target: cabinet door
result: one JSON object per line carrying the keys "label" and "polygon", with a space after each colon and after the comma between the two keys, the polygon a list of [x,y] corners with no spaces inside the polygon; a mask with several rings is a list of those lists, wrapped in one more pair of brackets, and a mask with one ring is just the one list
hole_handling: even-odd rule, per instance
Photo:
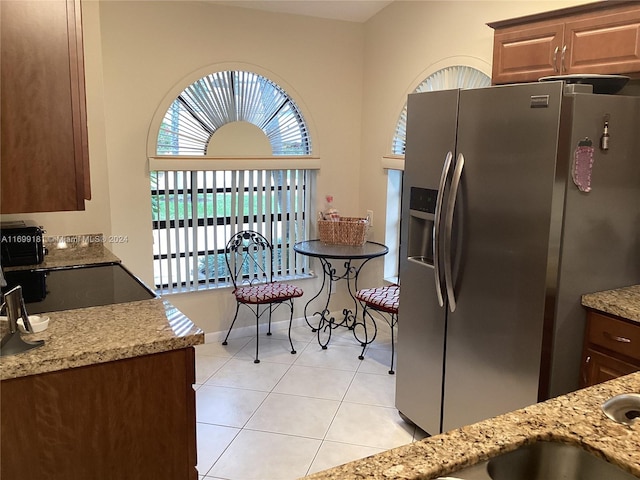
{"label": "cabinet door", "polygon": [[0,412],[3,418],[0,433],[0,459],[3,480],[45,479],[50,480],[115,480],[170,479],[197,480],[195,393],[191,385],[195,382],[195,354],[192,346],[183,349],[2,381],[0,392]]}
{"label": "cabinet door", "polygon": [[492,83],[497,84],[536,81],[540,77],[558,74],[563,42],[563,22],[543,22],[501,30],[497,30],[494,36]]}
{"label": "cabinet door", "polygon": [[88,157],[83,58],[79,0],[26,1],[2,0],[0,4],[1,60],[1,154],[2,184],[0,204],[2,213],[74,210],[84,209],[84,199],[89,198],[88,181]]}
{"label": "cabinet door", "polygon": [[632,364],[587,347],[583,360],[582,371],[580,386],[582,388],[620,377],[640,370],[640,365]]}
{"label": "cabinet door", "polygon": [[566,21],[564,43],[567,49],[563,65],[563,73],[623,74],[640,71],[640,4],[636,3],[627,7],[622,11],[574,21]]}
{"label": "cabinet door", "polygon": [[608,351],[617,356],[626,357],[630,360],[640,362],[640,325],[634,322],[621,320],[601,313],[591,311],[587,313],[588,324],[586,340],[593,347],[602,350]]}

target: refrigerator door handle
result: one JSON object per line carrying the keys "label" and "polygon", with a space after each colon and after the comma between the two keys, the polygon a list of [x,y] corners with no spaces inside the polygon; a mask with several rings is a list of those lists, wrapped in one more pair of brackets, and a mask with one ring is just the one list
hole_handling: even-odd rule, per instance
{"label": "refrigerator door handle", "polygon": [[454,312],[456,308],[456,301],[453,278],[452,257],[452,240],[453,218],[457,198],[457,194],[464,166],[464,156],[460,153],[457,159],[451,183],[445,216],[444,235],[444,270],[445,282],[450,311]]}
{"label": "refrigerator door handle", "polygon": [[440,250],[441,222],[443,199],[447,179],[453,158],[453,154],[450,150],[446,156],[442,171],[438,189],[438,193],[436,202],[433,235],[433,256],[435,283],[437,299],[440,307],[444,307],[444,296],[442,290],[442,286],[440,270],[440,257],[439,252]]}

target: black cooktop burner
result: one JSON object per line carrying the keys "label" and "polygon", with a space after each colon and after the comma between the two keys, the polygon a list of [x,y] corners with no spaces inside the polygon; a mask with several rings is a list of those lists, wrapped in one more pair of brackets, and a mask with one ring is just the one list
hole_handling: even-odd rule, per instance
{"label": "black cooktop burner", "polygon": [[128,302],[155,298],[156,294],[143,284],[123,266],[119,264],[109,264],[47,270],[21,270],[5,272],[5,277],[8,284],[4,291],[21,284],[28,313],[41,313]]}

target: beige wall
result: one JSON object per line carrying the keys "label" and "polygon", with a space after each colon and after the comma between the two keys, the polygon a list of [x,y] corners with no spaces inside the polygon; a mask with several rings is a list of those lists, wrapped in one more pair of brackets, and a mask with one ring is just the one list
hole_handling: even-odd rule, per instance
{"label": "beige wall", "polygon": [[[111,198],[112,230],[114,235],[129,234],[130,243],[114,246],[114,252],[135,272],[150,284],[152,279],[151,223],[147,165],[147,136],[154,113],[169,93],[187,85],[204,74],[222,68],[248,68],[271,78],[284,87],[294,98],[312,126],[314,154],[321,155],[322,166],[317,182],[319,192],[332,193],[345,213],[358,214],[358,182],[360,174],[360,117],[362,108],[363,26],[359,24],[268,13],[196,2],[107,2],[100,3],[105,89],[105,110],[109,165],[109,182],[114,193]],[[208,332],[221,330],[228,325],[234,306],[228,289],[170,297],[173,302]],[[308,293],[318,289],[317,280],[298,282]],[[297,302],[296,316],[300,316],[304,302]],[[240,321],[240,325],[251,322],[248,318]]]}
{"label": "beige wall", "polygon": [[[52,234],[100,232],[128,236],[128,243],[108,245],[130,269],[150,284],[152,280],[150,195],[148,189],[147,144],[151,119],[168,94],[196,79],[192,76],[206,68],[250,68],[279,82],[298,103],[312,126],[314,153],[321,155],[322,165],[318,178],[318,195],[334,194],[336,206],[345,214],[361,216],[368,208],[375,212],[374,240],[384,241],[383,223],[386,201],[386,174],[380,163],[382,155],[389,153],[392,135],[407,94],[429,74],[445,66],[464,63],[490,73],[492,33],[486,22],[587,2],[581,1],[546,2],[542,1],[396,1],[365,24],[327,20],[263,12],[190,1],[140,1],[84,0],[85,54],[93,198],[84,212],[5,216],[37,219]],[[208,333],[225,329],[234,308],[228,290],[171,296],[171,300]],[[382,260],[369,263],[362,285],[381,283]],[[317,280],[299,282],[310,298],[319,286]],[[304,300],[296,308],[296,316],[300,316]]]}

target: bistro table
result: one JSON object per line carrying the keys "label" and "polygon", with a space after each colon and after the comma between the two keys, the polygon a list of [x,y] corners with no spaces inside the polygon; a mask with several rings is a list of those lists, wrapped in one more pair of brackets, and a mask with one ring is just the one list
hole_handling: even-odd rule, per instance
{"label": "bistro table", "polygon": [[[358,246],[326,244],[317,239],[299,242],[294,245],[294,251],[300,254],[319,259],[323,270],[322,284],[316,295],[307,302],[304,309],[305,320],[311,329],[318,332],[318,341],[322,348],[326,349],[331,337],[332,330],[341,326],[354,330],[354,335],[363,347],[369,342],[364,323],[365,336],[364,340],[359,339],[354,328],[359,323],[357,318],[358,310],[358,302],[355,297],[358,287],[357,283],[359,274],[362,268],[369,260],[386,255],[388,251],[388,247],[380,243],[367,241],[364,245]],[[343,318],[338,321],[330,315],[329,304],[332,296],[335,291],[334,286],[340,280],[345,280],[354,306],[353,310],[347,308],[343,308]],[[326,287],[326,300],[323,308],[310,315],[319,317],[318,326],[314,327],[309,320],[308,309],[311,303],[322,294]],[[332,262],[340,264],[343,260],[343,270],[337,271]]]}

